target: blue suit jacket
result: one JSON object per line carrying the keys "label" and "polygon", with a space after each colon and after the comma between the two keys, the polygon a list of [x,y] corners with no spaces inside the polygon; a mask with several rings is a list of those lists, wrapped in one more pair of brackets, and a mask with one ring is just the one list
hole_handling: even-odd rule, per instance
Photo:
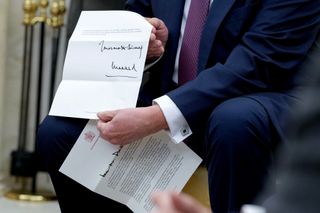
{"label": "blue suit jacket", "polygon": [[198,75],[196,79],[174,90],[172,79],[185,0],[128,0],[127,9],[137,12],[146,17],[157,17],[163,20],[169,29],[169,37],[166,47],[166,51],[162,59],[150,72],[150,79],[141,90],[140,99],[147,103],[163,94],[167,94],[174,101],[185,117],[192,129],[205,122],[215,107],[227,99],[240,96],[249,96],[264,106],[275,126],[281,134],[282,117],[295,99],[292,92],[299,84],[297,79],[298,71],[315,40],[319,32],[320,20],[320,0],[214,0],[201,39],[198,68]]}

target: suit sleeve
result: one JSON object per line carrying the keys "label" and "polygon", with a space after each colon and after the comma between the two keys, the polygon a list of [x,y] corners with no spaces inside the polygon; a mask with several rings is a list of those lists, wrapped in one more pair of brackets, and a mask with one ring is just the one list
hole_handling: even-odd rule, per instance
{"label": "suit sleeve", "polygon": [[153,17],[151,4],[150,0],[129,0],[126,2],[125,9],[135,12],[136,12],[145,17]]}
{"label": "suit sleeve", "polygon": [[185,117],[191,128],[195,127],[197,123],[202,121],[207,118],[214,108],[220,103],[230,98],[260,92],[279,92],[287,90],[293,87],[293,80],[299,67],[302,63],[313,44],[319,32],[320,18],[320,13],[319,0],[266,0],[261,2],[261,7],[251,24],[247,32],[243,34],[241,41],[232,51],[224,64],[220,63],[215,64],[214,66],[200,72],[196,79],[169,93],[168,96],[174,101]]}

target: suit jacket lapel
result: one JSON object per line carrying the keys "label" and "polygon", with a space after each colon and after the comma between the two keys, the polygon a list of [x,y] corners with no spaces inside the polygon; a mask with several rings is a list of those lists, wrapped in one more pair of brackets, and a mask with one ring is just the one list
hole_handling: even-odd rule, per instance
{"label": "suit jacket lapel", "polygon": [[206,66],[211,49],[218,29],[222,22],[224,18],[235,2],[237,0],[214,0],[211,7],[205,27],[202,36],[200,44],[200,48],[199,63],[198,67],[201,72]]}
{"label": "suit jacket lapel", "polygon": [[174,32],[170,32],[171,34],[175,34],[178,39],[180,34],[181,22],[182,18],[184,9],[185,0],[180,0],[170,1],[166,0],[166,1],[162,3],[163,11],[163,17],[165,17],[166,24],[170,26],[167,27]]}

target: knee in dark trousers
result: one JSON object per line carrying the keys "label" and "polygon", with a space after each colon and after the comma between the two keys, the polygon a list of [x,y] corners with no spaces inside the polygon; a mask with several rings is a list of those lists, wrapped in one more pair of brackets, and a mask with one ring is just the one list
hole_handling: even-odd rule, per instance
{"label": "knee in dark trousers", "polygon": [[256,195],[260,191],[269,172],[269,168],[275,144],[272,137],[276,134],[269,117],[263,106],[255,100],[248,97],[238,97],[221,103],[212,113],[208,121],[205,143],[206,157],[206,163],[208,168],[210,200],[214,213],[238,212],[243,204],[252,202]]}

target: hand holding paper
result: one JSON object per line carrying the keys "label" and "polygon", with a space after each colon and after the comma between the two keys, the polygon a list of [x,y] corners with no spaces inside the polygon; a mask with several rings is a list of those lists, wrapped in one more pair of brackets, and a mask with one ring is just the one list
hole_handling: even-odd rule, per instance
{"label": "hand holding paper", "polygon": [[163,54],[168,37],[168,30],[166,26],[163,22],[163,21],[157,18],[146,18],[149,23],[153,26],[152,32],[150,38],[149,46],[147,56],[148,59],[157,58],[161,56]]}
{"label": "hand holding paper", "polygon": [[158,104],[153,106],[140,108],[122,109],[123,110],[114,111],[102,112],[98,114],[99,119],[97,126],[100,132],[100,136],[104,139],[113,144],[124,145],[157,132],[163,129],[167,129],[168,127],[165,119]]}

